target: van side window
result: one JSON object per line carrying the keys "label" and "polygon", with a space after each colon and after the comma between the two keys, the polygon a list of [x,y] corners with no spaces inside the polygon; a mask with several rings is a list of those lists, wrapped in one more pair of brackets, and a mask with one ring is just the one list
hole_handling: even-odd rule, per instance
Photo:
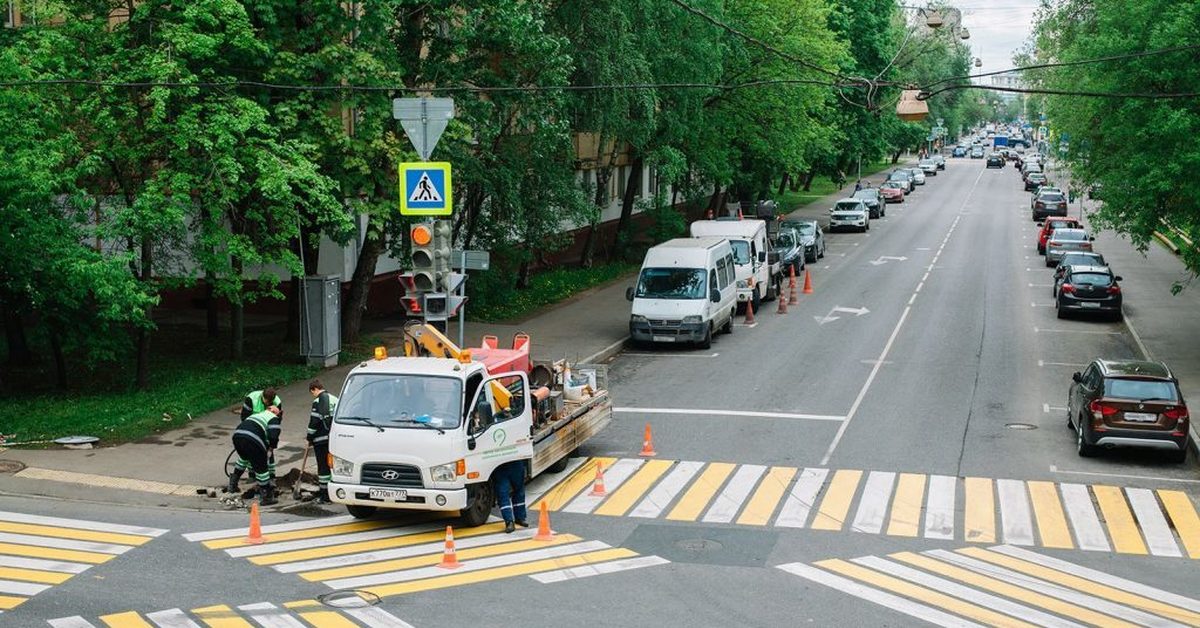
{"label": "van side window", "polygon": [[714,269],[710,270],[708,287],[706,292],[710,292],[714,289],[717,289],[718,285],[717,271]]}
{"label": "van side window", "polygon": [[726,258],[726,264],[727,276],[725,285],[726,287],[736,280],[735,261],[731,252]]}

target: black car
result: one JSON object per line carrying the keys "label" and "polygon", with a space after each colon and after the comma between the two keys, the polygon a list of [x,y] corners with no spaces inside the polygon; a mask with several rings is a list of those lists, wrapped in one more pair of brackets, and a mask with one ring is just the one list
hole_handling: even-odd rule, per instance
{"label": "black car", "polygon": [[1057,282],[1058,286],[1055,306],[1058,318],[1064,318],[1070,313],[1099,313],[1106,314],[1114,320],[1120,320],[1122,316],[1122,294],[1118,283],[1123,278],[1114,275],[1108,266],[1067,266]]}
{"label": "black car", "polygon": [[1024,190],[1029,191],[1036,190],[1047,183],[1047,179],[1044,173],[1038,172],[1030,172],[1026,177],[1024,181]]}
{"label": "black car", "polygon": [[1032,197],[1032,219],[1037,222],[1051,216],[1068,216],[1068,210],[1067,198],[1060,190],[1042,185]]}
{"label": "black car", "polygon": [[1052,297],[1058,297],[1058,287],[1068,268],[1072,266],[1079,266],[1106,267],[1108,266],[1101,253],[1078,251],[1064,253],[1054,271],[1054,284],[1052,287]]}
{"label": "black car", "polygon": [[796,229],[782,224],[774,240],[775,252],[779,255],[780,270],[785,276],[789,274],[789,269],[799,275],[805,265],[805,255],[800,234]]}
{"label": "black car", "polygon": [[860,199],[866,204],[872,219],[878,219],[886,213],[885,202],[881,192],[878,188],[867,187],[857,191],[853,194],[853,198]]}
{"label": "black car", "polygon": [[1005,160],[1003,156],[994,152],[988,155],[986,163],[986,168],[1003,168],[1005,164]]}

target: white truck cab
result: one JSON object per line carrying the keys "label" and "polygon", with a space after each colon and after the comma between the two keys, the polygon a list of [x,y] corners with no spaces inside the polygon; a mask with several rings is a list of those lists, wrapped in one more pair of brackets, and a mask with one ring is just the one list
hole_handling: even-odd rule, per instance
{"label": "white truck cab", "polygon": [[767,232],[767,223],[761,220],[730,218],[721,218],[714,220],[698,220],[690,224],[690,235],[694,238],[718,237],[728,239],[732,249],[736,272],[737,298],[739,303],[752,302],[756,312],[761,301],[769,301],[777,295],[782,281],[782,275],[777,261],[769,259],[773,246]]}

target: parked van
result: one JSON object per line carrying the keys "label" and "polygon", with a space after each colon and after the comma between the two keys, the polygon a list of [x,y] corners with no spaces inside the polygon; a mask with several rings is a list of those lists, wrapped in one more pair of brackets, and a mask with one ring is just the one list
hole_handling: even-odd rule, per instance
{"label": "parked van", "polygon": [[732,331],[737,305],[736,273],[733,250],[728,240],[716,237],[703,238],[677,238],[653,247],[647,251],[636,286],[627,289],[626,296],[632,303],[629,333],[635,342],[694,342],[704,349],[710,348],[713,335],[718,328],[728,333]]}
{"label": "parked van", "polygon": [[773,299],[778,293],[783,279],[777,260],[771,255],[773,245],[767,236],[766,221],[732,218],[723,218],[714,220],[702,220],[691,223],[690,232],[694,238],[716,237],[728,239],[732,250],[737,273],[738,303],[752,302],[756,312],[761,302]]}

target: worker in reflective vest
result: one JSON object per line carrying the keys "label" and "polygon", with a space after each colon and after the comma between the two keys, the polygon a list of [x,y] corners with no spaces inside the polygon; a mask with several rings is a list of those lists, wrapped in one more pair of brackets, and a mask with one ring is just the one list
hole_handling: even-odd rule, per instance
{"label": "worker in reflective vest", "polygon": [[310,381],[309,390],[313,398],[307,433],[307,439],[313,449],[317,461],[319,492],[316,499],[320,503],[330,503],[328,487],[331,477],[328,455],[329,447],[329,435],[334,413],[338,403],[338,398],[327,391],[322,383],[317,379]]}
{"label": "worker in reflective vest", "polygon": [[[279,411],[279,421],[274,424],[275,433],[274,437],[277,442],[281,425],[283,404],[275,388],[269,387],[262,390],[253,391],[247,394],[243,401],[240,417],[244,420],[253,414],[263,412],[269,406],[275,406]],[[268,461],[268,467],[269,473],[273,480],[276,474],[276,466],[273,449],[271,450]],[[236,481],[231,477],[230,492],[237,492]],[[245,469],[244,464],[237,467]]]}
{"label": "worker in reflective vest", "polygon": [[260,504],[269,505],[276,503],[274,482],[269,469],[268,460],[278,444],[279,424],[281,412],[278,407],[271,405],[264,411],[250,415],[238,425],[232,436],[233,445],[240,457],[231,480],[231,486],[235,485],[236,481],[247,468],[252,469],[256,481]]}

